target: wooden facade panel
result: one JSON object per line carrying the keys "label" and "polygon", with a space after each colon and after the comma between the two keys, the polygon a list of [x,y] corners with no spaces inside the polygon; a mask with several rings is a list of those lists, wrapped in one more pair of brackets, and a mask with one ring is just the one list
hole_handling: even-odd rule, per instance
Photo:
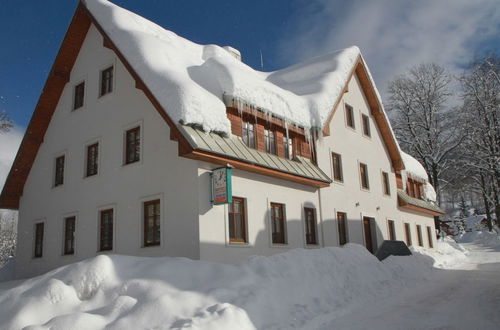
{"label": "wooden facade panel", "polygon": [[264,124],[259,122],[256,126],[256,144],[257,150],[264,152],[265,152],[265,142],[264,131],[265,129]]}

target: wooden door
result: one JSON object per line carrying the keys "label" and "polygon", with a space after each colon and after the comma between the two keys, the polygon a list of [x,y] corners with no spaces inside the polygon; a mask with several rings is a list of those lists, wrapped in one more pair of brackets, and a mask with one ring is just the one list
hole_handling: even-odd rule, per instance
{"label": "wooden door", "polygon": [[372,236],[371,219],[373,218],[367,217],[363,217],[363,225],[365,240],[365,245],[368,251],[372,253],[373,253],[373,241]]}

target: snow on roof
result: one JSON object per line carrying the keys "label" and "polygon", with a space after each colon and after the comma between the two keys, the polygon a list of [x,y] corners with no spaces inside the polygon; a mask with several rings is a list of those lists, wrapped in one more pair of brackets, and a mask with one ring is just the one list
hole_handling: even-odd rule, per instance
{"label": "snow on roof", "polygon": [[201,125],[204,130],[231,134],[230,124],[226,116],[226,107],[223,101],[224,94],[245,100],[249,104],[255,105],[304,128],[323,127],[351,72],[360,55],[359,49],[355,46],[333,53],[315,58],[282,70],[271,72],[260,72],[239,61],[223,48],[215,45],[199,45],[181,37],[140,16],[104,0],[84,0],[84,4],[141,78],[171,118],[176,122]]}
{"label": "snow on roof", "polygon": [[428,176],[426,171],[420,162],[410,155],[402,151],[401,150],[401,155],[403,160],[406,172],[407,173],[409,177],[416,179],[422,180],[427,182],[428,180]]}

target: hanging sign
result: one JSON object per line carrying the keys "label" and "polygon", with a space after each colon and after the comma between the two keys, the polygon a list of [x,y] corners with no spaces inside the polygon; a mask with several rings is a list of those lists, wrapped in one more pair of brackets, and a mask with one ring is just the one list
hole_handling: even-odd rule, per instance
{"label": "hanging sign", "polygon": [[212,202],[214,205],[227,204],[232,203],[232,175],[231,168],[227,167],[221,167],[213,170],[211,174],[212,196]]}

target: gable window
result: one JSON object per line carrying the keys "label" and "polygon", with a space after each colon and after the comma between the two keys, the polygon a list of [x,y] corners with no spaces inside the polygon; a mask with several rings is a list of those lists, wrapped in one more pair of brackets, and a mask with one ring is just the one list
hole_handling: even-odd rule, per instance
{"label": "gable window", "polygon": [[362,163],[360,163],[360,169],[361,185],[363,189],[369,189],[369,181],[367,165]]}
{"label": "gable window", "polygon": [[113,209],[101,210],[100,213],[100,251],[108,251],[113,249],[113,217],[114,213]]}
{"label": "gable window", "polygon": [[396,240],[395,225],[394,221],[392,220],[388,220],[388,228],[389,240]]}
{"label": "gable window", "polygon": [[45,223],[41,222],[35,224],[34,243],[34,258],[41,258],[43,254],[43,248],[44,228],[44,224]]}
{"label": "gable window", "polygon": [[272,244],[286,244],[286,238],[285,231],[286,231],[285,224],[286,226],[285,213],[284,215],[285,208],[284,204],[271,203],[271,210],[272,232]]}
{"label": "gable window", "polygon": [[98,143],[94,143],[94,144],[87,146],[87,150],[86,157],[87,155],[86,166],[86,175],[87,177],[95,175],[98,173],[98,149],[99,145]]}
{"label": "gable window", "polygon": [[411,234],[410,225],[409,223],[405,223],[404,225],[405,231],[405,237],[407,246],[411,246],[412,245],[412,241]]}
{"label": "gable window", "polygon": [[243,121],[243,141],[247,146],[251,148],[255,148],[256,147],[256,143],[255,138],[256,138],[255,133],[255,126],[254,124],[249,122]]}
{"label": "gable window", "polygon": [[75,216],[71,216],[64,219],[64,254],[66,255],[70,255],[74,254],[75,249],[75,232],[76,218]]}
{"label": "gable window", "polygon": [[292,138],[284,136],[283,137],[283,146],[285,157],[285,158],[289,159],[293,159],[293,143]]}
{"label": "gable window", "polygon": [[55,161],[55,171],[54,182],[54,186],[58,186],[63,184],[64,182],[64,174],[65,160],[65,156],[63,155],[58,157],[57,157]]}
{"label": "gable window", "polygon": [[433,248],[432,233],[431,227],[427,226],[426,229],[427,229],[428,243],[430,248]]}
{"label": "gable window", "polygon": [[113,66],[111,66],[101,71],[100,78],[100,91],[99,95],[102,96],[112,92],[113,90]]}
{"label": "gable window", "polygon": [[346,123],[348,127],[355,129],[354,112],[353,108],[350,105],[346,104],[345,107]]}
{"label": "gable window", "polygon": [[306,244],[310,245],[314,245],[318,244],[317,237],[317,227],[315,215],[315,209],[305,207],[304,210],[305,218],[306,240]]}
{"label": "gable window", "polygon": [[75,110],[81,108],[84,104],[85,84],[85,82],[82,82],[80,83],[74,87],[74,91],[73,110]]}
{"label": "gable window", "polygon": [[419,246],[423,246],[422,233],[421,229],[421,225],[416,225],[417,229],[417,234],[418,244]]}
{"label": "gable window", "polygon": [[237,197],[233,197],[232,202],[229,206],[229,212],[228,216],[229,222],[229,242],[243,243],[247,243],[247,236],[246,231],[247,225],[245,211],[245,199]]}
{"label": "gable window", "polygon": [[363,134],[368,137],[372,136],[371,135],[370,128],[370,123],[369,118],[368,116],[363,114],[362,117]]}
{"label": "gable window", "polygon": [[143,208],[144,210],[144,246],[151,246],[160,245],[160,199],[156,200],[144,202]]}
{"label": "gable window", "polygon": [[341,155],[336,153],[332,153],[333,174],[333,176],[335,181],[343,182],[342,160],[342,159]]}
{"label": "gable window", "polygon": [[276,154],[276,145],[275,132],[271,130],[265,129],[264,133],[265,143],[265,149],[267,153]]}
{"label": "gable window", "polygon": [[140,126],[127,130],[125,136],[125,164],[128,164],[136,162],[140,160]]}
{"label": "gable window", "polygon": [[337,212],[338,229],[339,235],[339,244],[340,246],[345,245],[348,241],[348,232],[347,221],[347,217],[346,213],[342,212]]}
{"label": "gable window", "polygon": [[386,195],[390,195],[390,188],[389,181],[389,177],[387,172],[382,172],[383,190],[384,194]]}

